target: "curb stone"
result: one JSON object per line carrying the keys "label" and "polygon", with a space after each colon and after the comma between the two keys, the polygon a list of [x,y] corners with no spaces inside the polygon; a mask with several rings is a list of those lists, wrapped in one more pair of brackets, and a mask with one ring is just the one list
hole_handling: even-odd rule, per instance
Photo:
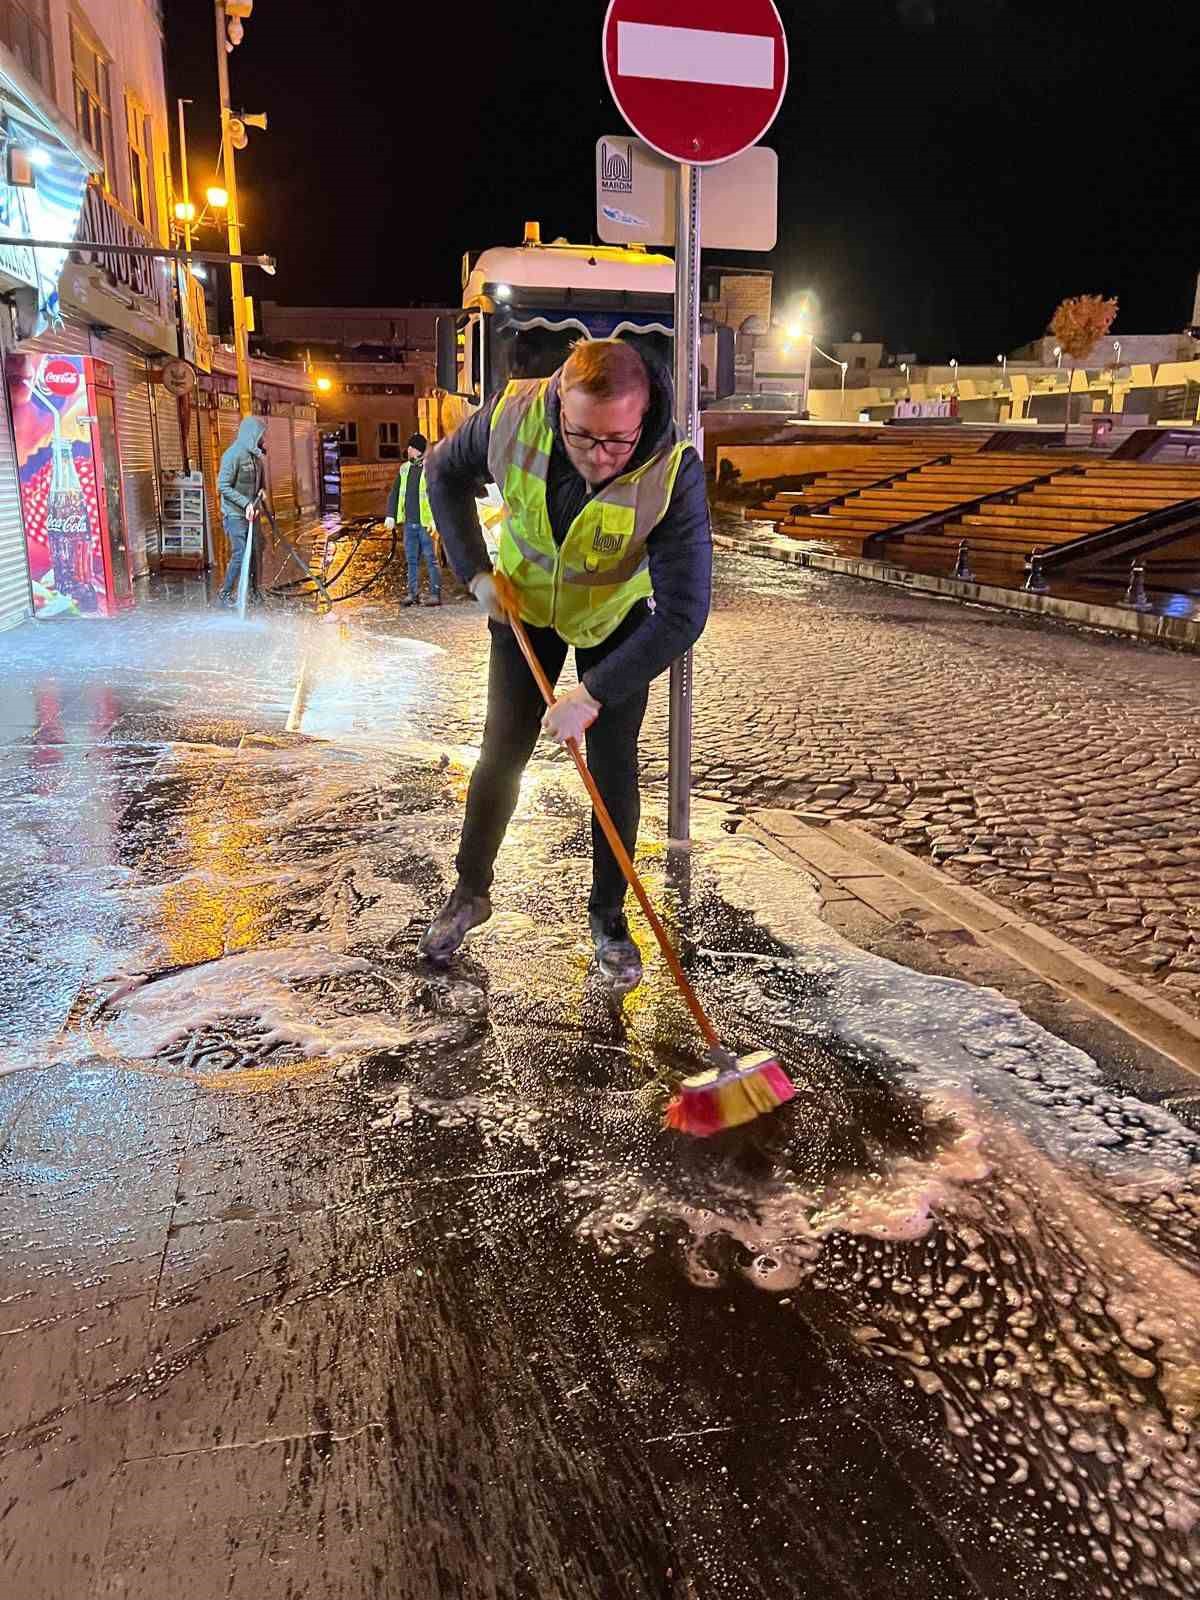
{"label": "curb stone", "polygon": [[765,847],[816,875],[822,889],[826,919],[849,936],[905,925],[941,948],[953,965],[971,969],[971,981],[987,983],[985,956],[1018,966],[1041,983],[1083,1005],[1123,1035],[1156,1052],[1161,1060],[1189,1075],[1176,1093],[1200,1093],[1200,1022],[1118,970],[1106,966],[977,891],[954,883],[937,869],[850,824],[832,819],[818,826],[784,810],[753,809],[744,825]]}

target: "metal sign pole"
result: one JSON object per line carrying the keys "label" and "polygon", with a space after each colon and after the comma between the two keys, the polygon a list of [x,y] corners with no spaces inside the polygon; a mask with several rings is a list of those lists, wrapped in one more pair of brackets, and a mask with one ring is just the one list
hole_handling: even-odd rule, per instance
{"label": "metal sign pole", "polygon": [[[702,167],[684,162],[679,168],[676,228],[675,340],[675,417],[682,436],[699,447],[700,209]],[[690,650],[673,663],[670,671],[669,712],[668,837],[672,842],[687,842],[690,837],[690,801],[692,734],[692,654]]]}

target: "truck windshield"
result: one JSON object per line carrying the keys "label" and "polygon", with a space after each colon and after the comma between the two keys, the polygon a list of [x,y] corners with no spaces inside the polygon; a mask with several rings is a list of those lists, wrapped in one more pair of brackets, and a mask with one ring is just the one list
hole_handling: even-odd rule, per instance
{"label": "truck windshield", "polygon": [[[509,328],[493,329],[489,389],[499,390],[509,381],[550,376],[565,362],[575,344],[584,336],[577,327],[554,330],[543,327]],[[673,342],[658,331],[641,334],[623,334],[627,339],[650,357],[669,367],[673,357]]]}

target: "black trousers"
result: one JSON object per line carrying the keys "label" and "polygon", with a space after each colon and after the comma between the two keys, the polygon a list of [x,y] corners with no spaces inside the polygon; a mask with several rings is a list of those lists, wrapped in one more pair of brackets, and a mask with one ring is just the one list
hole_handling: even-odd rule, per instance
{"label": "black trousers", "polygon": [[[510,627],[489,623],[491,642],[487,715],[481,754],[470,781],[463,832],[456,862],[461,884],[472,893],[484,895],[491,887],[494,862],[517,802],[522,774],[536,743],[546,706]],[[618,831],[632,857],[641,813],[638,777],[638,740],[647,705],[648,685],[623,700],[604,707],[586,735],[586,760]],[[588,910],[606,915],[621,910],[627,886],[616,860],[593,815],[593,881]],[[639,602],[610,637],[596,647],[575,649],[579,677],[628,637],[646,615],[645,602]],[[554,630],[529,628],[533,648],[552,684],[557,683],[569,646]]]}

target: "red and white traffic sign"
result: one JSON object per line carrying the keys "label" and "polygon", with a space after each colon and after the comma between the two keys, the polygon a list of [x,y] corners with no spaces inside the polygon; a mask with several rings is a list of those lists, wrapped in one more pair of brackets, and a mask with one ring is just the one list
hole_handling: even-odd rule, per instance
{"label": "red and white traffic sign", "polygon": [[787,38],[774,0],[610,0],[603,36],[603,51],[608,84],[620,111],[635,132],[662,155],[676,161],[708,166],[731,159],[759,141],[775,119],[786,89],[788,70]]}

